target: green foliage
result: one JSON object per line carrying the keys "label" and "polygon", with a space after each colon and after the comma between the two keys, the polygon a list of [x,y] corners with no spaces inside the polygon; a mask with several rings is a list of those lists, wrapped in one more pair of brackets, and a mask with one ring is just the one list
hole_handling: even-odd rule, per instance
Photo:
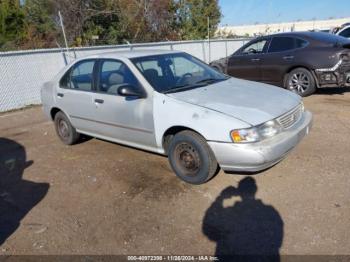
{"label": "green foliage", "polygon": [[55,23],[55,16],[53,15],[54,9],[54,5],[53,1],[49,0],[26,0],[25,5],[23,8],[25,13],[26,31],[25,39],[23,44],[25,48],[39,48],[50,47],[55,46],[56,39],[58,38],[58,29]]}
{"label": "green foliage", "polygon": [[181,0],[178,2],[179,8],[178,14],[179,16],[179,23],[181,34],[182,39],[203,39],[207,38],[208,34],[208,19],[209,17],[210,38],[214,35],[221,18],[221,14],[220,9],[218,4],[218,0]]}
{"label": "green foliage", "polygon": [[210,35],[213,36],[220,21],[221,15],[217,0],[25,0],[21,6],[20,0],[0,0],[0,50],[57,47],[57,43],[63,46],[64,44],[57,11],[61,11],[63,18],[69,45],[74,46],[119,44],[128,41],[132,43],[137,42],[162,41],[186,39],[207,39],[208,31],[207,17],[210,17]]}
{"label": "green foliage", "polygon": [[25,31],[25,14],[20,6],[19,1],[11,0],[0,0],[0,49],[6,50],[9,49],[14,49],[18,42],[23,38]]}

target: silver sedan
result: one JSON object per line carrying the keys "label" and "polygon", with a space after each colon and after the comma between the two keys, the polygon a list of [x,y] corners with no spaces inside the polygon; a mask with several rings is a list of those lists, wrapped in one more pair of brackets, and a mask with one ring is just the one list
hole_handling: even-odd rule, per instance
{"label": "silver sedan", "polygon": [[76,61],[62,70],[54,79],[43,86],[41,93],[44,112],[54,122],[57,133],[62,142],[70,145],[76,143],[83,134],[161,154],[167,155],[171,166],[178,177],[191,184],[201,184],[212,178],[221,167],[225,171],[254,172],[263,170],[277,163],[287,155],[310,130],[312,122],[312,114],[304,109],[301,97],[285,90],[269,85],[232,78],[218,72],[199,60],[183,52],[151,50],[107,53],[84,58]]}

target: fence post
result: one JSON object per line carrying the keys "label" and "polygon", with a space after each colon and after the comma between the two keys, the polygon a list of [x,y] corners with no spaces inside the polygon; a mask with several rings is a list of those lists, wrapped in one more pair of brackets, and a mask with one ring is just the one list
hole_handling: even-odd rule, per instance
{"label": "fence post", "polygon": [[66,53],[64,52],[62,52],[62,54],[65,65],[68,65],[67,56],[66,58]]}
{"label": "fence post", "polygon": [[204,60],[207,64],[207,59],[205,49],[205,42],[206,41],[202,40],[202,46],[203,58],[203,62]]}

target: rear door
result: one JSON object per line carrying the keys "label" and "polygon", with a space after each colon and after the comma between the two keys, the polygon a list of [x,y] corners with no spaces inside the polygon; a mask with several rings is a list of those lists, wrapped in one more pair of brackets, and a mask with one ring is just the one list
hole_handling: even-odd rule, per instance
{"label": "rear door", "polygon": [[56,99],[58,107],[64,111],[69,117],[73,125],[76,129],[90,132],[94,130],[94,129],[89,120],[93,118],[95,112],[93,99],[95,86],[94,83],[94,75],[96,68],[96,60],[91,59],[78,62],[72,66],[61,79],[56,93],[57,97]]}
{"label": "rear door", "polygon": [[259,81],[261,78],[261,72],[260,68],[261,62],[264,57],[268,43],[268,39],[260,39],[251,43],[245,47],[237,53],[231,56],[228,60],[227,73],[232,76],[244,79],[255,81]]}
{"label": "rear door", "polygon": [[279,86],[283,86],[283,81],[285,74],[293,65],[297,65],[298,61],[302,60],[300,56],[300,50],[309,44],[307,41],[300,38],[286,36],[286,37],[277,36],[272,38],[272,39],[267,52],[261,64],[261,81],[266,83],[275,85]]}

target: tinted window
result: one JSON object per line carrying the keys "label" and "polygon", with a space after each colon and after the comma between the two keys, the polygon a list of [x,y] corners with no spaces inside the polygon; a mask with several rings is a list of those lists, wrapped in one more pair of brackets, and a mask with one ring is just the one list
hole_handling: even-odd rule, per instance
{"label": "tinted window", "polygon": [[350,28],[348,28],[339,33],[339,35],[347,38],[350,38]]}
{"label": "tinted window", "polygon": [[308,42],[304,40],[297,38],[295,38],[295,48],[302,48],[308,45]]}
{"label": "tinted window", "polygon": [[94,60],[88,60],[90,61],[86,61],[80,62],[74,65],[64,76],[61,80],[60,83],[60,87],[63,88],[67,88],[87,91],[91,91],[93,88],[93,73],[95,62]]}
{"label": "tinted window", "polygon": [[243,54],[247,54],[262,53],[267,42],[267,40],[263,40],[253,43],[245,48],[244,49],[242,52]]}
{"label": "tinted window", "polygon": [[295,43],[294,38],[288,37],[274,37],[271,42],[269,49],[269,52],[281,52],[294,49],[295,47]]}
{"label": "tinted window", "polygon": [[99,82],[99,91],[104,92],[110,94],[117,94],[118,88],[122,86],[129,85],[134,87],[138,89],[140,88],[140,84],[138,82],[136,78],[127,66],[123,63],[119,61],[114,61],[110,60],[108,61],[103,61],[101,68]]}

